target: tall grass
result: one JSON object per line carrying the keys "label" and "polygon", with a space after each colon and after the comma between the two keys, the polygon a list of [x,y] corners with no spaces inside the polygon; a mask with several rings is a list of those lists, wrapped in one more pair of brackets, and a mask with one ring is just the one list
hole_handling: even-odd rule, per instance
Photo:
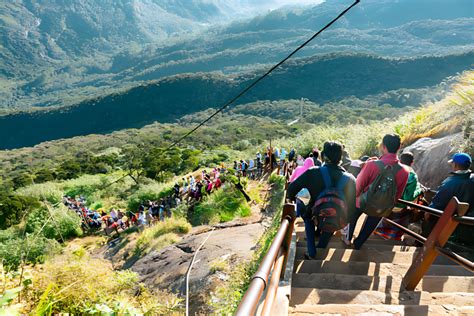
{"label": "tall grass", "polygon": [[280,225],[285,193],[284,188],[285,182],[285,178],[280,176],[272,175],[269,180],[272,185],[271,198],[267,210],[273,213],[271,225],[260,238],[256,245],[256,249],[250,261],[242,263],[233,268],[229,281],[216,289],[215,296],[210,303],[215,310],[216,314],[227,315],[234,314],[237,307],[250,283],[251,277],[256,271],[261,261],[267,252],[277,232]]}
{"label": "tall grass", "polygon": [[245,217],[251,215],[251,209],[241,192],[235,188],[235,186],[227,182],[223,187],[209,195],[204,197],[202,202],[196,205],[192,217],[192,221],[193,225],[208,224],[217,224],[217,223],[230,221],[237,217]]}
{"label": "tall grass", "polygon": [[63,255],[55,258],[33,272],[33,282],[25,292],[27,303],[22,313],[32,313],[38,315],[47,315],[65,313],[80,315],[84,314],[109,315],[162,314],[174,314],[180,311],[180,299],[173,295],[165,292],[151,292],[143,285],[139,283],[137,274],[129,270],[114,271],[110,263],[105,260],[92,258],[88,256]]}
{"label": "tall grass", "polygon": [[179,241],[180,239],[179,235],[187,234],[191,229],[191,225],[183,218],[168,218],[164,222],[160,222],[153,226],[144,230],[140,235],[137,240],[135,248],[135,254],[141,254],[148,251],[152,249],[158,250],[159,249],[175,243]]}
{"label": "tall grass", "polygon": [[474,71],[468,71],[460,76],[457,83],[452,87],[452,91],[442,100],[438,102],[426,105],[415,111],[411,112],[400,118],[393,129],[402,136],[404,144],[410,144],[423,137],[438,137],[458,132],[469,130],[468,135],[465,135],[465,139],[469,140],[472,132],[472,125],[474,121]]}

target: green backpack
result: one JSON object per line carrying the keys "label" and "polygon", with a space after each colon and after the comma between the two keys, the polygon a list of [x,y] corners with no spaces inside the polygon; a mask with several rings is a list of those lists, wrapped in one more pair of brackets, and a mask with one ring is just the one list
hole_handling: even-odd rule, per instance
{"label": "green backpack", "polygon": [[363,212],[370,216],[379,217],[385,217],[390,215],[396,203],[397,184],[395,178],[397,173],[402,167],[397,163],[394,165],[386,165],[381,161],[375,161],[376,166],[379,168],[379,174],[375,180],[369,185],[369,189],[360,196],[360,205]]}

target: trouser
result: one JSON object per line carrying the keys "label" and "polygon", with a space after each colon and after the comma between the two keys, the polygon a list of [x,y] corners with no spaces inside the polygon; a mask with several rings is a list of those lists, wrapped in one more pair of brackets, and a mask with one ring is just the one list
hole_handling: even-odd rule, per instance
{"label": "trouser", "polygon": [[[381,219],[380,217],[367,216],[365,220],[362,228],[358,236],[353,243],[354,249],[359,250],[361,247],[374,231],[378,225]],[[348,240],[352,240],[355,228],[358,220],[362,214],[362,210],[358,209],[353,219],[350,224]]]}
{"label": "trouser", "polygon": [[305,226],[305,232],[307,244],[307,250],[310,257],[316,257],[316,248],[326,248],[333,234],[334,233],[328,232],[320,232],[320,236],[319,241],[317,246],[315,246],[315,238],[317,234],[315,227],[314,220],[307,218],[303,218]]}

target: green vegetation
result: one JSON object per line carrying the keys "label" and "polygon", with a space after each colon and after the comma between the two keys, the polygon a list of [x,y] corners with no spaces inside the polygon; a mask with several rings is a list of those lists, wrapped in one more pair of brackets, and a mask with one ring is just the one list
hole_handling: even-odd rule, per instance
{"label": "green vegetation", "polygon": [[461,147],[469,153],[474,154],[473,146],[474,142],[472,128],[474,120],[474,71],[466,71],[458,80],[454,86],[451,93],[446,96],[442,101],[424,106],[417,110],[409,113],[399,119],[395,127],[395,131],[399,133],[403,138],[405,144],[409,144],[423,137],[439,137],[458,132],[463,132],[464,142]]}
{"label": "green vegetation", "polygon": [[[256,271],[261,261],[267,252],[280,225],[282,208],[284,201],[285,191],[284,193],[285,178],[280,176],[272,175],[269,180],[272,185],[271,199],[267,207],[266,211],[273,215],[271,225],[261,237],[257,243],[256,250],[251,261],[240,264],[234,268],[230,276],[230,280],[224,285],[216,289],[215,296],[212,298],[210,303],[217,313],[225,315],[234,313],[237,307],[249,285],[251,277]],[[213,268],[226,267],[221,263],[215,263]]]}
{"label": "green vegetation", "polygon": [[[35,145],[44,141],[95,133],[102,133],[149,124],[157,120],[162,123],[175,121],[185,115],[220,105],[235,96],[237,92],[251,83],[261,73],[253,71],[242,75],[202,74],[183,74],[138,86],[123,92],[85,101],[70,107],[50,109],[45,111],[22,112],[0,117],[0,140],[0,148],[13,148]],[[362,100],[376,95],[395,94],[393,98],[386,100],[391,106],[404,105],[417,105],[417,100],[401,96],[397,101],[395,90],[410,89],[425,89],[439,84],[448,77],[469,67],[474,53],[437,57],[422,57],[414,59],[392,59],[360,54],[334,54],[304,58],[290,63],[259,84],[258,88],[238,102],[245,103],[268,99],[272,101],[298,99],[303,96],[315,102],[323,104],[354,97]],[[11,134],[18,126],[22,126],[21,132]],[[35,132],[44,126],[49,126],[40,133]],[[211,137],[220,131],[213,131],[207,137]],[[93,119],[107,116],[107,120]],[[349,112],[358,113],[354,110]]]}
{"label": "green vegetation", "polygon": [[251,210],[242,193],[233,185],[227,182],[223,187],[209,195],[204,197],[202,202],[196,205],[192,217],[192,222],[194,225],[205,224],[211,224],[211,225],[232,220],[236,217],[245,217],[250,215]]}
{"label": "green vegetation", "polygon": [[[33,271],[30,275],[34,281],[27,288],[25,299],[28,303],[25,312],[33,312],[38,315],[51,315],[61,313],[81,314],[85,313],[96,314],[140,314],[144,313],[153,314],[174,314],[180,311],[179,305],[182,300],[173,295],[165,292],[150,292],[143,284],[139,283],[137,274],[129,270],[119,271],[114,271],[108,261],[90,258],[86,255],[81,257],[71,254],[57,257],[43,265],[42,269]],[[96,285],[99,280],[100,286]]]}
{"label": "green vegetation", "polygon": [[152,249],[158,250],[172,244],[176,243],[180,240],[179,236],[187,233],[191,230],[191,226],[186,220],[182,218],[178,219],[170,218],[163,222],[160,222],[151,227],[145,229],[140,235],[137,240],[136,244],[135,253],[139,253],[142,254],[147,252]]}

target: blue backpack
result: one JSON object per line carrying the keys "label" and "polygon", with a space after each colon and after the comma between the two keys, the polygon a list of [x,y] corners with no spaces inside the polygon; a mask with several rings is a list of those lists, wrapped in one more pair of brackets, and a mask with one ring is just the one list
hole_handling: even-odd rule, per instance
{"label": "blue backpack", "polygon": [[344,188],[349,178],[343,175],[335,186],[333,186],[327,167],[321,167],[320,169],[323,179],[325,188],[319,195],[312,208],[312,216],[313,220],[317,221],[317,226],[324,232],[334,232],[341,229],[347,225],[349,217],[348,214],[348,208],[344,194]]}

